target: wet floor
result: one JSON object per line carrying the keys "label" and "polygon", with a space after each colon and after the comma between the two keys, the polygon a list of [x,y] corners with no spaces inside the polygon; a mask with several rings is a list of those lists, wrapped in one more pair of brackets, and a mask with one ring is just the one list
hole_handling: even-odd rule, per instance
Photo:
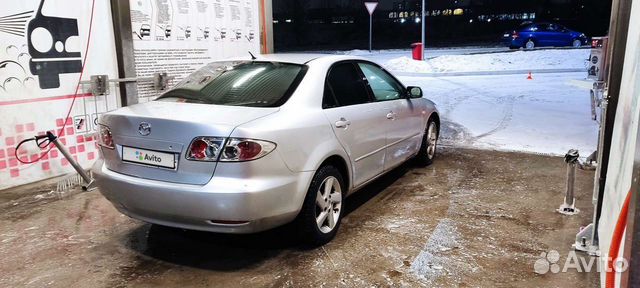
{"label": "wet floor", "polygon": [[561,203],[566,169],[561,158],[522,154],[448,148],[441,150],[436,163],[428,168],[402,167],[381,178],[347,200],[347,214],[336,238],[324,247],[309,249],[297,244],[289,226],[254,235],[226,235],[182,230],[146,224],[119,214],[97,191],[87,192],[48,193],[50,188],[43,184],[0,192],[0,287],[123,287],[127,286],[234,287],[361,287],[365,286],[426,287],[442,286],[479,287],[589,287],[598,285],[597,273],[578,273],[574,268],[565,273],[535,274],[533,265],[543,252],[558,250],[560,267],[565,262],[577,229],[589,223],[592,213],[591,199],[593,171],[577,171],[577,205],[582,211],[571,218],[554,212]]}

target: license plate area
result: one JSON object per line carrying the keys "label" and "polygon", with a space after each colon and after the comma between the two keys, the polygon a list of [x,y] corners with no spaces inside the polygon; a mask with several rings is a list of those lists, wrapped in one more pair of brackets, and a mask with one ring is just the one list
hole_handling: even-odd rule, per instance
{"label": "license plate area", "polygon": [[171,169],[176,169],[176,154],[172,153],[162,152],[153,150],[143,149],[125,146],[122,146],[122,158],[124,162],[126,162],[148,166]]}

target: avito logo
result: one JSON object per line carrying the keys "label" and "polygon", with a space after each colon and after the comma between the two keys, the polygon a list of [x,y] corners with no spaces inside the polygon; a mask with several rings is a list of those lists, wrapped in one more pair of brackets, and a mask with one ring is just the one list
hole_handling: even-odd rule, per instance
{"label": "avito logo", "polygon": [[159,163],[163,160],[159,157],[155,155],[150,155],[136,151],[135,153],[137,158],[141,161],[151,161]]}

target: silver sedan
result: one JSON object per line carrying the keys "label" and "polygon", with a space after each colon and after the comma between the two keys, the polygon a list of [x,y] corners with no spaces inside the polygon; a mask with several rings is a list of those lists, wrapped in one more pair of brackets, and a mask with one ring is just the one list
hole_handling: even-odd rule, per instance
{"label": "silver sedan", "polygon": [[93,165],[93,172],[101,192],[121,212],[131,217],[152,223],[180,228],[227,233],[254,233],[293,222],[302,240],[313,245],[321,245],[331,240],[337,232],[344,209],[345,198],[384,173],[411,159],[423,165],[430,165],[435,156],[440,122],[434,103],[424,98],[420,87],[406,87],[391,74],[378,65],[361,58],[335,55],[276,54],[263,56],[252,60],[234,60],[211,63],[187,77],[177,85],[154,101],[122,108],[104,115],[99,120],[99,141],[102,158]]}

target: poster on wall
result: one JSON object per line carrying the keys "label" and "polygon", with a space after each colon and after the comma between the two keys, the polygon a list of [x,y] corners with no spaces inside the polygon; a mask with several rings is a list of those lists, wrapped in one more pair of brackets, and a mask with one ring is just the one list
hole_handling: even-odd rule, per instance
{"label": "poster on wall", "polygon": [[[239,56],[249,56],[249,52],[256,54],[260,52],[260,42],[255,40],[259,29],[258,0],[130,0],[131,15],[136,71],[138,77],[150,77],[155,73],[165,72],[174,78],[175,83],[202,66],[213,61]],[[140,102],[148,101],[158,95],[149,84],[138,84],[138,93]]]}
{"label": "poster on wall", "polygon": [[93,127],[87,116],[99,112],[95,107],[108,99],[97,100],[82,86],[69,116],[67,117],[83,65],[85,65],[84,81],[92,75],[106,74],[115,79],[117,72],[110,4],[108,0],[96,0],[92,33],[99,36],[92,38],[86,63],[83,63],[88,36],[92,1],[82,0],[24,0],[20,1],[4,1],[0,13],[0,113],[1,117],[0,126],[0,189],[44,179],[74,171],[66,160],[54,148],[37,163],[25,164],[18,160],[37,160],[43,151],[33,145],[25,145],[19,151],[16,159],[16,145],[22,140],[51,130],[61,135],[61,140],[84,167],[89,167],[97,157],[95,139],[92,135]]}

